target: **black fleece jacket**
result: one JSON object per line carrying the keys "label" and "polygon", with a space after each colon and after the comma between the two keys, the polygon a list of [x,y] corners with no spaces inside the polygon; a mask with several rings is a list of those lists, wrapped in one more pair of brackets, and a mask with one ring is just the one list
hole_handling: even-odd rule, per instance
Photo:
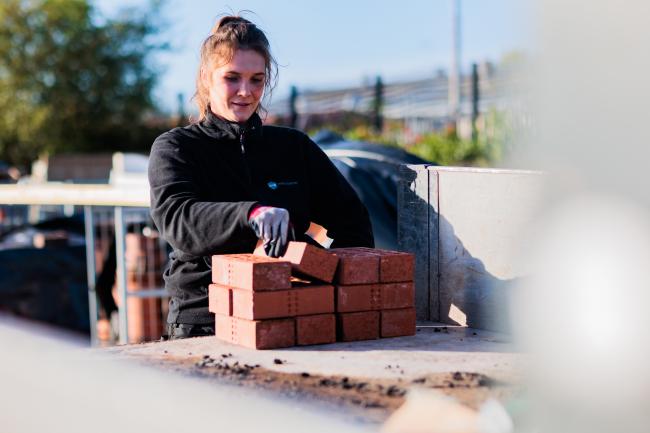
{"label": "black fleece jacket", "polygon": [[248,222],[249,211],[256,204],[287,208],[297,237],[302,241],[311,221],[328,229],[328,236],[333,239],[332,247],[363,246],[372,247],[374,243],[368,212],[352,188],[318,146],[303,133],[289,128],[264,125],[255,113],[245,125],[228,122],[209,113],[204,121],[182,128],[176,128],[159,136],[152,146],[149,164],[151,215],[162,236],[173,248],[169,265],[164,274],[165,284],[171,295],[168,323],[206,324],[214,322],[214,316],[208,312],[207,288],[211,280],[211,254],[248,253],[254,250],[257,239]]}

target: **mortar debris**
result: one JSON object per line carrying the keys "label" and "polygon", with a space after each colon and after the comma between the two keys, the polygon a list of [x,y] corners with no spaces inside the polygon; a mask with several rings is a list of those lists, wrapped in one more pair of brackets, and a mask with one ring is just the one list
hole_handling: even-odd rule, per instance
{"label": "mortar debris", "polygon": [[386,395],[392,397],[399,397],[403,396],[406,392],[405,390],[401,388],[394,385],[392,385],[388,387],[386,391]]}

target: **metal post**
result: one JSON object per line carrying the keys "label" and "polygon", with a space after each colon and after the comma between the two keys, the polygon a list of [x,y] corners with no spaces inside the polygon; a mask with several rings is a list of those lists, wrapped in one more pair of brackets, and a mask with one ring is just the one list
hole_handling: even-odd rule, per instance
{"label": "metal post", "polygon": [[373,112],[373,126],[377,134],[381,133],[383,129],[383,116],[384,94],[384,86],[381,77],[377,75],[374,89]]}
{"label": "metal post", "polygon": [[452,6],[452,55],[448,86],[449,119],[452,127],[456,129],[459,118],[460,110],[460,103],[461,91],[460,93],[461,81],[460,67],[461,59],[461,0],[451,0]]}
{"label": "metal post", "polygon": [[478,140],[478,119],[480,112],[479,108],[480,96],[479,75],[478,70],[478,66],[475,62],[472,66],[472,140],[476,143]]}
{"label": "metal post", "polygon": [[95,249],[94,219],[92,206],[85,204],[84,209],[85,241],[86,253],[87,280],[89,309],[89,318],[91,342],[91,346],[96,346],[98,342],[97,335],[97,322],[98,318],[97,309],[97,298],[95,290],[96,276]]}
{"label": "metal post", "polygon": [[127,312],[128,301],[125,254],[125,239],[126,233],[124,220],[123,207],[117,206],[114,211],[115,236],[116,246],[116,283],[118,295],[120,299],[119,314],[119,340],[120,344],[128,344],[128,310]]}
{"label": "metal post", "polygon": [[296,86],[291,86],[290,96],[289,101],[289,126],[293,128],[297,128],[298,114],[296,104],[297,99],[298,95],[298,91]]}

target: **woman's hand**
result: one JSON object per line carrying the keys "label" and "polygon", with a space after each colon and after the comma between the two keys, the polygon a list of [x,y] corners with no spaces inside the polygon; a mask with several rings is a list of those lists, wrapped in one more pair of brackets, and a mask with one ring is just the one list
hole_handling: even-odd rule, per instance
{"label": "woman's hand", "polygon": [[265,253],[270,257],[279,257],[285,254],[288,245],[289,213],[286,209],[267,206],[261,206],[253,209],[249,216],[249,223],[253,229],[257,237],[263,240]]}

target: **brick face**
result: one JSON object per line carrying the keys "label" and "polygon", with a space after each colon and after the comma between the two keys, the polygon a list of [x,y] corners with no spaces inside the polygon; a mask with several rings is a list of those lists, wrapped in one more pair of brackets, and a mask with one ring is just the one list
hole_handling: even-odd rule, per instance
{"label": "brick face", "polygon": [[226,287],[215,284],[211,284],[208,289],[209,293],[208,299],[209,301],[209,311],[213,313],[229,316],[233,315],[232,290]]}
{"label": "brick face", "polygon": [[391,283],[381,284],[381,289],[382,309],[394,309],[412,307],[414,306],[415,299],[414,282],[401,282],[399,283]]}
{"label": "brick face", "polygon": [[415,335],[416,331],[416,313],[414,308],[407,308],[405,309],[385,310],[381,311],[381,329],[380,333],[382,338],[391,337]]}
{"label": "brick face", "polygon": [[381,308],[382,302],[381,298],[382,296],[381,286],[377,284],[369,285],[358,285],[336,286],[336,312],[351,312],[377,310]]}
{"label": "brick face", "polygon": [[415,262],[414,255],[410,253],[388,250],[366,248],[364,247],[357,247],[350,250],[362,252],[379,256],[379,281],[383,283],[392,282],[400,282],[413,281],[414,279]]}
{"label": "brick face", "polygon": [[250,320],[216,314],[215,317],[215,334],[219,339],[254,349],[273,349],[295,346],[295,323],[294,319]]}
{"label": "brick face", "polygon": [[363,285],[344,285],[336,286],[336,312],[349,312],[405,308],[414,306],[414,286],[412,282],[405,282],[401,283],[394,283]]}
{"label": "brick face", "polygon": [[367,251],[362,251],[352,248],[341,248],[328,250],[339,258],[339,263],[335,277],[335,281],[339,284],[343,285],[364,284],[371,284],[379,281],[379,256]]}
{"label": "brick face", "polygon": [[308,315],[334,312],[334,291],[333,286],[310,286],[288,290],[264,292],[255,292],[236,289],[232,289],[232,301],[233,305],[232,314],[237,317],[249,319],[263,319],[287,317],[293,317],[299,315]]}
{"label": "brick face", "polygon": [[379,338],[379,323],[380,315],[378,311],[367,311],[365,312],[343,313],[337,314],[337,340],[345,342],[354,341],[375,339]]}
{"label": "brick face", "polygon": [[296,318],[296,345],[311,345],[332,343],[336,341],[336,322],[334,314],[320,314],[322,315],[301,316]]}
{"label": "brick face", "polygon": [[234,254],[232,255],[216,255],[212,256],[212,282],[218,284],[228,287],[259,291],[281,290],[291,288],[291,265],[289,262],[267,257],[261,257],[250,254]]}

